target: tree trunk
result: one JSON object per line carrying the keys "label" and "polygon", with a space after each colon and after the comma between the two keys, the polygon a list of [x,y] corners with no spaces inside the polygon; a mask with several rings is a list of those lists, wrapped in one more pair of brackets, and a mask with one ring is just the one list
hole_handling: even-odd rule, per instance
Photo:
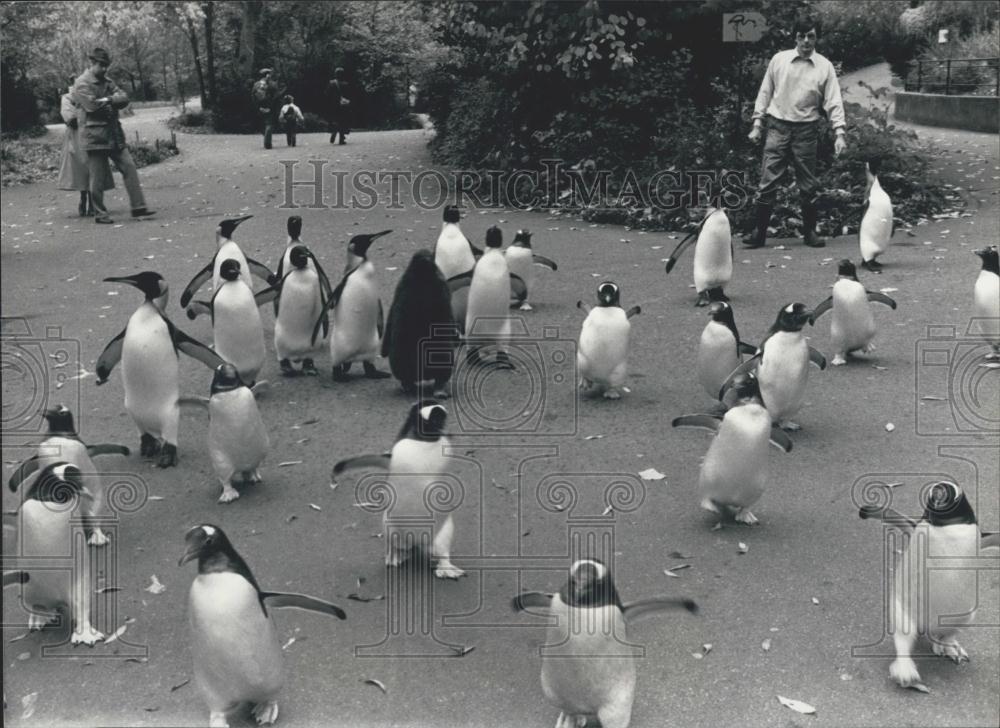
{"label": "tree trunk", "polygon": [[262,3],[252,0],[242,0],[242,22],[239,51],[237,65],[242,78],[249,79],[254,78],[256,30],[262,11]]}
{"label": "tree trunk", "polygon": [[204,22],[206,51],[207,73],[207,80],[209,96],[209,105],[214,106],[217,100],[215,56],[214,41],[214,2],[209,1],[202,4],[202,8],[205,15]]}
{"label": "tree trunk", "polygon": [[200,97],[203,111],[211,107],[211,101],[206,92],[205,80],[203,74],[198,44],[197,34],[192,18],[186,17],[187,33],[190,41],[199,88]]}

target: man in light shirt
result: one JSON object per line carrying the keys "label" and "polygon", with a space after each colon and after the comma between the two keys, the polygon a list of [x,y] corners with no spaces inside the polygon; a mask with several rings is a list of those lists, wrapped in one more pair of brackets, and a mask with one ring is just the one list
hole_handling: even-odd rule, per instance
{"label": "man in light shirt", "polygon": [[811,247],[823,247],[826,243],[816,235],[817,211],[815,202],[819,184],[816,174],[816,161],[821,111],[825,111],[835,132],[835,154],[839,156],[846,148],[845,132],[846,126],[842,99],[835,71],[830,61],[815,51],[818,24],[813,18],[801,18],[794,25],[796,49],[777,52],[770,61],[756,100],[750,139],[755,142],[762,137],[766,121],[766,138],[756,204],[755,233],[742,242],[747,249],[765,246],[768,225],[778,188],[792,167],[799,190],[802,210],[804,244]]}

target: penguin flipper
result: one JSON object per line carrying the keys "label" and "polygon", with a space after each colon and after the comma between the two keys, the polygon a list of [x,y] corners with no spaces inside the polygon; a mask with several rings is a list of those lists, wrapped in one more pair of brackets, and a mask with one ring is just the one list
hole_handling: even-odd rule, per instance
{"label": "penguin flipper", "polygon": [[193,406],[202,407],[207,410],[209,405],[210,400],[208,397],[198,396],[194,396],[190,397],[182,397],[178,398],[178,406]]}
{"label": "penguin flipper", "polygon": [[247,257],[247,263],[250,273],[265,281],[270,285],[274,284],[281,278],[277,278],[267,266],[257,260]]}
{"label": "penguin flipper", "polygon": [[983,533],[980,543],[980,548],[983,549],[993,547],[1000,547],[1000,533]]}
{"label": "penguin flipper", "polygon": [[452,277],[447,280],[448,287],[452,294],[453,294],[465,287],[471,285],[473,274],[473,269],[464,273]]}
{"label": "penguin flipper", "polygon": [[260,592],[260,599],[266,606],[274,608],[294,608],[326,614],[344,620],[347,616],[343,609],[333,604],[308,595],[292,593],[270,592]]}
{"label": "penguin flipper", "polygon": [[669,610],[683,609],[693,614],[697,614],[699,610],[697,603],[691,599],[674,597],[654,597],[636,601],[622,606],[623,614],[627,624],[631,624],[646,616]]}
{"label": "penguin flipper", "polygon": [[897,527],[905,533],[911,533],[918,526],[917,522],[893,509],[887,507],[883,508],[876,506],[863,506],[859,511],[859,517],[865,519],[876,517],[880,518],[883,522]]}
{"label": "penguin flipper", "polygon": [[370,467],[375,468],[384,469],[389,467],[391,457],[390,453],[384,453],[380,454],[367,454],[345,459],[338,462],[333,467],[332,474],[337,475],[350,468]]}
{"label": "penguin flipper", "polygon": [[793,447],[792,439],[777,425],[772,425],[769,440],[771,444],[786,453],[790,452]]}
{"label": "penguin flipper", "polygon": [[5,589],[7,586],[23,584],[27,583],[30,579],[28,572],[16,570],[17,571],[11,571],[3,572],[2,579],[2,584]]}
{"label": "penguin flipper", "polygon": [[699,232],[703,226],[707,216],[706,216],[694,231],[687,234],[675,248],[668,259],[665,268],[666,275],[671,272],[680,256]]}
{"label": "penguin flipper", "polygon": [[868,301],[881,303],[888,306],[894,310],[897,308],[897,303],[890,297],[880,292],[876,292],[866,291]]}
{"label": "penguin flipper", "polygon": [[629,319],[641,313],[641,307],[638,305],[632,307],[626,311],[626,317]]}
{"label": "penguin flipper", "polygon": [[527,285],[521,277],[511,272],[509,275],[511,287],[511,294],[515,299],[517,304],[519,305],[525,301],[528,295]]}
{"label": "penguin flipper", "polygon": [[348,279],[355,269],[348,270],[336,287],[331,293],[326,307],[329,309],[335,308],[339,301],[345,287]]}
{"label": "penguin flipper", "polygon": [[281,291],[281,285],[282,281],[279,282],[254,294],[254,301],[256,306],[260,306],[272,301],[275,301],[275,311],[277,314],[278,306],[277,306]]}
{"label": "penguin flipper", "polygon": [[112,454],[126,456],[130,456],[130,451],[128,447],[121,445],[109,443],[104,443],[100,444],[87,446],[87,452],[89,456],[93,457],[101,455],[107,455]]}
{"label": "penguin flipper", "polygon": [[519,595],[512,600],[512,607],[515,612],[525,611],[532,608],[541,609],[546,609],[550,608],[553,600],[553,595],[539,592],[526,592]]}
{"label": "penguin flipper", "polygon": [[813,325],[817,319],[822,315],[833,308],[833,297],[830,296],[815,307],[811,318],[811,322]]}
{"label": "penguin flipper", "polygon": [[167,320],[169,330],[175,349],[201,362],[213,370],[226,362],[215,352],[200,342],[186,334]]}
{"label": "penguin flipper", "polygon": [[690,415],[684,415],[674,418],[671,423],[672,427],[688,427],[702,429],[717,433],[722,422],[722,416],[711,414],[692,414]]}
{"label": "penguin flipper", "polygon": [[108,343],[98,359],[96,366],[97,384],[100,385],[106,382],[108,377],[116,364],[120,361],[126,332],[127,328],[122,330],[119,334]]}
{"label": "penguin flipper", "polygon": [[213,325],[214,323],[213,305],[208,302],[198,300],[190,303],[186,310],[187,319],[193,320],[200,315],[209,315],[213,317]]}
{"label": "penguin flipper", "polygon": [[723,402],[727,390],[730,388],[734,379],[738,376],[751,372],[759,363],[763,353],[762,348],[759,348],[757,353],[737,366],[727,377],[720,388],[718,399]]}
{"label": "penguin flipper", "polygon": [[312,260],[317,272],[320,281],[321,299],[324,302],[332,298],[332,288],[328,277],[315,255],[310,251],[309,255]]}
{"label": "penguin flipper", "polygon": [[550,259],[544,256],[533,254],[533,263],[541,266],[546,267],[553,271],[557,271],[557,264]]}
{"label": "penguin flipper", "polygon": [[214,256],[213,260],[194,276],[185,288],[181,295],[179,301],[181,308],[186,308],[193,296],[212,276],[214,264]]}
{"label": "penguin flipper", "polygon": [[825,370],[827,363],[825,356],[816,349],[810,346],[809,349],[809,360],[818,366],[821,370]]}
{"label": "penguin flipper", "polygon": [[591,305],[587,304],[582,301],[578,301],[576,305],[578,309],[582,310],[585,314],[589,314],[591,310]]}
{"label": "penguin flipper", "polygon": [[40,465],[39,457],[37,454],[22,463],[12,475],[8,483],[9,489],[14,493],[23,481],[33,473],[39,469]]}
{"label": "penguin flipper", "polygon": [[384,337],[385,325],[385,318],[383,304],[380,298],[378,301],[378,311],[376,325],[377,323],[377,332],[381,340]]}
{"label": "penguin flipper", "polygon": [[751,344],[742,341],[738,341],[737,346],[737,350],[739,355],[746,354],[753,356],[758,352],[759,348]]}
{"label": "penguin flipper", "polygon": [[484,252],[481,248],[479,248],[470,242],[469,243],[469,247],[473,254],[475,259],[477,260],[483,256]]}

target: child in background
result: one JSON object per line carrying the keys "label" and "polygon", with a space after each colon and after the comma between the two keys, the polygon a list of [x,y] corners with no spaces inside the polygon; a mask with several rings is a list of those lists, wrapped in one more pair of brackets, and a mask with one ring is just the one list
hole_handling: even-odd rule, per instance
{"label": "child in background", "polygon": [[280,114],[280,118],[285,128],[287,145],[290,147],[296,147],[296,135],[299,123],[304,122],[304,118],[299,107],[294,104],[294,96],[287,95],[283,97],[284,105],[281,109]]}

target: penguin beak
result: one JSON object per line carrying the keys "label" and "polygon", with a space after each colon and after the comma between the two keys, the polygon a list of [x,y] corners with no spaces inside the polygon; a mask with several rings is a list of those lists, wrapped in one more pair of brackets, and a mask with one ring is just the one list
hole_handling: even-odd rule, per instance
{"label": "penguin beak", "polygon": [[120,277],[108,277],[102,280],[105,282],[121,283],[125,283],[133,286],[139,288],[137,276],[122,276]]}
{"label": "penguin beak", "polygon": [[373,234],[369,236],[370,240],[373,241],[377,239],[393,232],[392,230],[386,230]]}
{"label": "penguin beak", "polygon": [[986,254],[988,250],[987,248],[983,248],[981,249],[977,249],[973,251],[974,254],[981,258],[983,258]]}
{"label": "penguin beak", "polygon": [[198,557],[200,550],[200,546],[197,544],[190,544],[185,552],[178,562],[178,567],[182,566],[192,560]]}

